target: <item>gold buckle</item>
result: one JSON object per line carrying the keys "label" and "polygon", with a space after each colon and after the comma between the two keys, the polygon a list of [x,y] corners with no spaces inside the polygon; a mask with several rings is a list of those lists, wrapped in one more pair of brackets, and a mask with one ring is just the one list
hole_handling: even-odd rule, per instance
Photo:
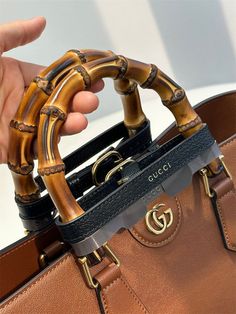
{"label": "gold buckle", "polygon": [[[109,180],[112,176],[116,174],[117,172],[122,171],[124,166],[130,163],[132,163],[135,161],[131,159],[126,159],[121,162],[116,166],[110,170],[107,174],[105,178],[105,182]],[[128,179],[129,178],[124,178],[118,181],[116,182],[120,185],[127,181]]]}
{"label": "gold buckle", "polygon": [[97,186],[101,185],[104,182],[99,182],[97,179],[97,173],[98,169],[103,161],[112,156],[116,157],[118,159],[114,161],[115,164],[123,161],[123,159],[119,152],[113,150],[105,153],[97,159],[97,160],[94,164],[92,168],[92,176],[94,184]]}
{"label": "gold buckle", "polygon": [[[82,269],[84,273],[87,283],[90,288],[95,289],[98,287],[98,284],[94,279],[91,274],[88,262],[88,257],[85,256],[78,259],[81,265],[82,265]],[[120,267],[120,262],[119,260],[115,254],[108,245],[106,242],[102,247],[104,251],[106,257],[107,257],[119,267]],[[94,251],[93,253],[95,256],[97,260],[101,262],[103,258],[99,253],[98,251]]]}
{"label": "gold buckle", "polygon": [[[214,196],[214,193],[211,192],[209,184],[208,176],[207,174],[208,172],[206,168],[202,168],[199,172],[203,179],[204,186],[206,194],[211,198]],[[221,155],[219,157],[221,163],[223,167],[223,169],[227,177],[230,177],[228,178],[232,179],[232,176],[223,159],[224,157],[225,156]]]}

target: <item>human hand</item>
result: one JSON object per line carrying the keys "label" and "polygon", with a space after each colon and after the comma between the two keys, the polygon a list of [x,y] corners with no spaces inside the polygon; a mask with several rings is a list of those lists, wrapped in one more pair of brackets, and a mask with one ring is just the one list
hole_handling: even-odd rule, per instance
{"label": "human hand", "polygon": [[[31,42],[38,38],[41,34],[45,27],[46,23],[45,19],[42,17],[37,17],[33,19],[24,21],[18,21],[11,23],[0,25],[0,163],[6,163],[9,144],[9,122],[13,119],[25,90],[35,76],[45,68],[38,65],[20,61],[15,59],[3,56],[4,52]],[[70,110],[67,119],[62,128],[62,135],[76,134],[86,128],[87,124],[87,120],[84,114],[94,111],[98,105],[98,99],[94,92],[100,91],[103,87],[103,83],[101,80],[91,88],[91,91],[82,91],[76,94],[72,102]]]}

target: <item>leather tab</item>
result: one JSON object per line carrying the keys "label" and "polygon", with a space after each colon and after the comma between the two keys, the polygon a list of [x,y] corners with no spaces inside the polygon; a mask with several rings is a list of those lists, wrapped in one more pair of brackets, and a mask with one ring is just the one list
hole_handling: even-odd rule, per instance
{"label": "leather tab", "polygon": [[[164,214],[168,208],[171,212],[173,222],[165,229],[163,233],[155,234],[148,230],[146,220],[142,219],[131,228],[129,230],[132,235],[138,242],[147,247],[152,248],[159,248],[166,245],[175,239],[177,235],[181,225],[182,221],[182,211],[180,201],[177,197],[171,197],[165,194],[163,194],[147,205],[147,212],[153,210],[154,206],[159,204],[163,204],[164,206],[160,208],[159,213],[158,211],[158,216],[164,215],[165,220],[168,222],[170,221],[170,214]],[[157,228],[154,224],[154,229]]]}
{"label": "leather tab", "polygon": [[233,251],[236,251],[236,193],[234,185],[232,180],[228,177],[218,181],[215,185],[211,186],[215,193],[215,195],[212,199],[213,207],[214,207],[217,219],[223,238],[224,243],[226,248]]}
{"label": "leather tab", "polygon": [[113,263],[111,263],[104,269],[95,276],[95,278],[100,285],[100,295],[103,303],[104,313],[111,313],[115,314],[124,313],[132,313],[139,314],[148,313],[144,305],[130,286],[122,274],[119,267]]}

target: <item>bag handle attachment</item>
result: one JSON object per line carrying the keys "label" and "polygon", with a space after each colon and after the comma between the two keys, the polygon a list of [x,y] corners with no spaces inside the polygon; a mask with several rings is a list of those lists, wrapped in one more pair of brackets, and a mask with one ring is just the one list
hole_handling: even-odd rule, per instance
{"label": "bag handle attachment", "polygon": [[34,201],[40,197],[38,186],[34,181],[32,173],[34,166],[33,142],[37,136],[38,123],[40,110],[55,88],[63,78],[73,68],[90,61],[114,55],[112,51],[86,50],[71,50],[44,70],[33,80],[22,99],[15,117],[10,123],[10,142],[11,144],[8,159],[8,165],[12,174],[15,186],[15,194],[17,199],[25,203]]}
{"label": "bag handle attachment", "polygon": [[160,96],[164,105],[168,107],[175,117],[177,126],[179,130],[185,137],[189,137],[202,127],[202,123],[200,118],[191,106],[182,88],[176,84],[155,66],[118,56],[112,56],[106,58],[95,60],[73,69],[59,84],[53,92],[41,110],[38,134],[38,151],[39,165],[38,172],[43,178],[45,184],[59,212],[63,222],[71,221],[84,213],[83,209],[79,206],[70,191],[65,180],[64,165],[59,153],[57,141],[60,129],[66,118],[70,101],[77,92],[87,89],[93,84],[104,77],[109,77],[115,80],[115,87],[122,96],[125,117],[124,122],[131,130],[136,128],[142,124],[145,117],[140,109],[133,110],[135,104],[131,95],[137,93],[137,84],[144,88],[150,88],[156,91]]}

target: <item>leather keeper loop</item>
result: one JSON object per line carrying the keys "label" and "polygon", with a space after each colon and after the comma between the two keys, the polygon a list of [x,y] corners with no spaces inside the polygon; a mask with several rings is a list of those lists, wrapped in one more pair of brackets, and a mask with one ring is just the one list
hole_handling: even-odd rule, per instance
{"label": "leather keeper loop", "polygon": [[[72,153],[63,159],[66,168],[65,172],[69,173],[84,162],[105,148],[118,140],[122,140],[115,149],[125,158],[141,153],[148,148],[151,142],[150,124],[148,120],[142,127],[138,129],[136,133],[132,138],[128,138],[128,132],[123,122],[117,124],[101,134]],[[49,195],[48,194],[29,203],[24,203],[16,198],[16,201],[24,227],[28,230],[32,231],[36,231],[41,229],[47,225],[52,223],[55,215],[51,215],[51,212],[56,210],[54,205]],[[93,186],[92,173],[91,175],[92,164],[82,170],[67,177],[67,183],[75,198],[81,197],[85,191]],[[112,168],[113,164],[112,159],[108,159],[100,168],[98,174],[100,181],[104,179],[107,172]],[[44,191],[45,187],[41,177],[36,177],[35,180],[40,188],[40,192]],[[40,218],[42,221],[40,224]]]}
{"label": "leather keeper loop", "polygon": [[[158,147],[148,155],[136,161],[141,170],[128,180],[128,182],[105,195],[101,198],[101,189],[108,190],[108,186],[117,181],[113,178],[105,183],[97,190],[97,194],[100,195],[100,199],[94,194],[88,195],[78,201],[87,211],[82,215],[69,222],[62,222],[58,216],[55,222],[59,228],[65,242],[72,244],[75,251],[79,256],[87,255],[104,243],[116,232],[121,228],[126,227],[135,223],[146,213],[145,201],[146,201],[145,195],[158,187],[157,194],[163,191],[161,187],[164,181],[176,174],[178,179],[178,171],[196,157],[214,144],[214,140],[209,133],[207,126],[205,127],[187,139],[183,139],[178,145],[173,144],[164,155],[158,151]],[[114,220],[119,219],[124,222],[126,218],[119,218],[122,213],[131,210],[132,204],[136,204],[134,213],[127,216],[137,221],[127,220],[127,226],[121,225]],[[155,178],[153,174],[164,165],[169,163],[170,167],[166,171],[162,171],[162,174]],[[93,200],[89,208],[85,208],[84,199],[88,198]],[[171,191],[172,196],[175,193],[171,186],[165,185],[166,192]],[[136,216],[138,212],[137,201],[140,201],[141,211],[140,216]],[[188,173],[189,179],[187,185],[191,182],[192,173]],[[173,180],[172,186],[177,189],[176,183]],[[195,167],[200,167],[199,159]],[[213,154],[212,159],[218,156]],[[216,154],[220,154],[219,149]],[[204,157],[205,162],[208,162]],[[181,180],[184,181],[184,176]],[[148,203],[151,200],[147,199]],[[179,154],[181,150],[181,157]]]}

